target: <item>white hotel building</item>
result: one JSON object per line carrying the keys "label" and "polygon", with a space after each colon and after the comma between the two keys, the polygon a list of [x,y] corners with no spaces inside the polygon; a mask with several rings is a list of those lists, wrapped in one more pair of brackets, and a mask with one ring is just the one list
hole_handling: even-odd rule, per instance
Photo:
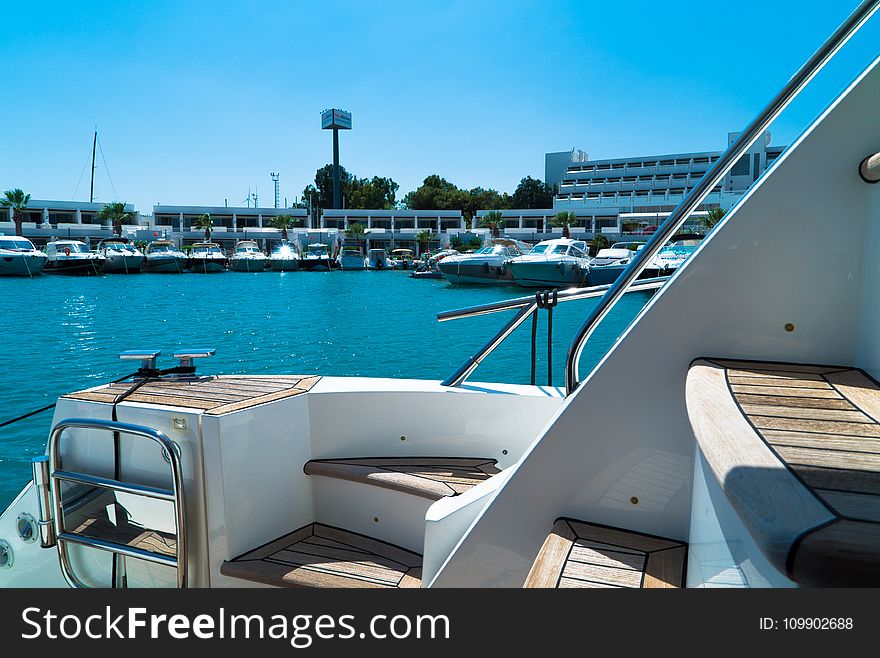
{"label": "white hotel building", "polygon": [[[573,150],[569,152],[545,154],[545,181],[558,184],[558,192],[554,200],[554,211],[573,211],[578,217],[579,233],[622,233],[625,225],[656,226],[678,205],[712,164],[720,158],[722,151],[711,151],[597,160],[589,160],[583,151]],[[733,167],[720,184],[715,187],[695,214],[697,218],[713,208],[729,209],[786,148],[782,146],[770,146],[770,133],[766,133]],[[736,138],[737,133],[729,133],[728,144]]]}

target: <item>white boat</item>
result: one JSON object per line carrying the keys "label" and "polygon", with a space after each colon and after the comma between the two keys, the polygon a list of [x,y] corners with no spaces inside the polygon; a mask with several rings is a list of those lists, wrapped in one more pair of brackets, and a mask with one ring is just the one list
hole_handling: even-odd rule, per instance
{"label": "white boat", "polygon": [[229,266],[231,270],[247,272],[263,272],[269,264],[269,259],[262,251],[256,241],[250,240],[242,240],[237,243],[233,254],[229,260]]}
{"label": "white boat", "polygon": [[362,270],[366,268],[366,260],[359,248],[355,247],[344,247],[337,257],[336,261],[339,267],[343,270]]}
{"label": "white boat", "polygon": [[19,236],[10,236],[0,235],[0,276],[31,276],[41,273],[48,260],[46,253],[36,249],[29,239]]}
{"label": "white boat", "polygon": [[289,242],[282,242],[273,249],[269,259],[271,271],[296,271],[298,268],[299,256],[295,248]]}
{"label": "white boat", "polygon": [[46,246],[47,261],[43,271],[46,273],[72,275],[96,275],[103,273],[105,259],[103,255],[91,252],[84,242],[76,240],[65,239],[48,242]]}
{"label": "white boat", "polygon": [[538,287],[565,288],[584,285],[590,269],[587,244],[583,241],[559,238],[540,242],[532,248],[528,254],[511,259],[507,265],[516,284],[525,287]]}
{"label": "white boat", "polygon": [[679,267],[683,264],[688,257],[695,251],[702,239],[702,236],[695,238],[681,239],[677,239],[671,242],[665,247],[654,257],[649,265],[645,270],[645,276],[650,277],[669,276]]}
{"label": "white boat", "polygon": [[306,250],[301,254],[298,266],[300,270],[313,271],[329,271],[333,266],[333,260],[329,252],[328,246],[323,243],[312,243],[307,245]]}
{"label": "white boat", "polygon": [[513,275],[508,265],[511,260],[529,253],[530,247],[525,243],[508,238],[492,238],[492,244],[484,247],[472,253],[450,255],[439,261],[438,267],[447,280],[455,284],[509,284],[514,283]]}
{"label": "white boat", "polygon": [[139,273],[144,262],[144,254],[127,238],[115,237],[101,240],[96,247],[97,252],[105,257],[104,273],[121,273],[130,274]]}
{"label": "white boat", "polygon": [[627,247],[612,246],[612,247],[599,250],[596,256],[589,261],[588,283],[590,286],[614,283],[620,274],[627,267],[636,253]]}
{"label": "white boat", "polygon": [[186,254],[178,249],[175,243],[169,240],[155,240],[147,245],[145,252],[144,271],[151,273],[182,273],[187,266],[188,260]]}
{"label": "white boat", "polygon": [[391,251],[388,261],[391,265],[392,269],[407,270],[413,268],[415,265],[415,258],[413,250],[408,248],[397,248],[392,250]]}
{"label": "white boat", "polygon": [[[851,587],[880,585],[878,423],[880,363],[880,231],[880,141],[877,136],[880,57],[855,79],[751,187],[603,353],[583,357],[591,335],[637,281],[640,272],[798,93],[873,5],[859,9],[731,144],[657,231],[614,287],[559,292],[558,301],[585,315],[566,352],[564,384],[524,385],[469,381],[475,370],[507,336],[541,309],[532,295],[445,314],[444,319],[518,311],[443,381],[324,376],[165,376],[86,388],[58,398],[44,456],[33,459],[33,478],[0,516],[0,585],[8,587],[362,587],[499,588]],[[817,243],[851,256],[813,266]],[[123,353],[154,370],[157,352]],[[188,366],[211,350],[186,350],[174,355]]]}
{"label": "white boat", "polygon": [[190,253],[188,264],[188,268],[191,272],[200,273],[217,273],[225,271],[228,263],[228,259],[218,244],[210,242],[193,244]]}
{"label": "white boat", "polygon": [[372,248],[368,252],[366,267],[370,270],[387,270],[392,269],[392,265],[390,264],[386,250],[381,248]]}

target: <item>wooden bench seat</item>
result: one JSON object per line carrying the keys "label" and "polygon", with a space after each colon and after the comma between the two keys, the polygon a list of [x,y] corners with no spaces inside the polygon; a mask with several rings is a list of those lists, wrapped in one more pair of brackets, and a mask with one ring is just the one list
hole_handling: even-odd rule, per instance
{"label": "wooden bench seat", "polygon": [[224,562],[221,567],[222,574],[247,580],[282,587],[367,588],[417,588],[421,586],[422,557],[405,549],[355,533],[317,523],[313,523],[232,560]]}
{"label": "wooden bench seat", "polygon": [[435,500],[460,494],[499,472],[495,460],[483,458],[420,457],[416,458],[371,458],[312,460],[305,464],[304,472],[309,475],[336,478],[373,485]]}
{"label": "wooden bench seat", "polygon": [[850,367],[739,361],[709,358],[694,361],[687,377],[686,396],[689,418],[706,464],[762,552],[778,570],[797,583],[825,586],[863,586],[880,585],[880,386],[863,372]]}
{"label": "wooden bench seat", "polygon": [[687,544],[677,541],[595,524],[586,523],[563,518],[557,520],[539,552],[524,584],[525,588],[681,588],[685,578],[684,569]]}

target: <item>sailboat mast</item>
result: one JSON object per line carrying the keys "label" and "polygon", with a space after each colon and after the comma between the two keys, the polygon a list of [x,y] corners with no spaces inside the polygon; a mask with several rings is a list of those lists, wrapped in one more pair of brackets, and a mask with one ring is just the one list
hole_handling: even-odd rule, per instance
{"label": "sailboat mast", "polygon": [[97,130],[95,130],[93,140],[92,159],[91,166],[90,189],[90,203],[92,203],[94,199],[94,183],[95,161],[95,154],[97,134]]}

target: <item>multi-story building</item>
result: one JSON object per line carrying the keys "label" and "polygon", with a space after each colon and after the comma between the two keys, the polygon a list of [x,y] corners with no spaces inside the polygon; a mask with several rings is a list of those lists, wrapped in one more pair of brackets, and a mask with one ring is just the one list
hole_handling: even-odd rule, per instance
{"label": "multi-story building", "polygon": [[[81,239],[100,239],[112,236],[112,226],[98,217],[99,212],[103,209],[104,204],[78,201],[67,201],[31,199],[23,212],[22,233],[37,244],[42,244],[54,237],[69,237]],[[15,230],[12,208],[0,208],[0,233],[13,234]],[[132,204],[125,204],[125,210],[133,215],[125,223],[128,230],[149,221],[138,213]]]}
{"label": "multi-story building", "polygon": [[[714,162],[720,158],[722,151],[710,151],[596,160],[590,160],[580,151],[571,151],[567,163],[560,153],[545,155],[545,180],[560,180],[553,211],[574,211],[584,223],[583,229],[593,232],[620,233],[631,227],[654,225],[675,208]],[[770,133],[766,133],[733,167],[720,184],[716,186],[697,210],[704,214],[713,208],[729,209],[784,150],[784,146],[770,146]],[[737,133],[729,133],[728,142],[736,138]]]}

